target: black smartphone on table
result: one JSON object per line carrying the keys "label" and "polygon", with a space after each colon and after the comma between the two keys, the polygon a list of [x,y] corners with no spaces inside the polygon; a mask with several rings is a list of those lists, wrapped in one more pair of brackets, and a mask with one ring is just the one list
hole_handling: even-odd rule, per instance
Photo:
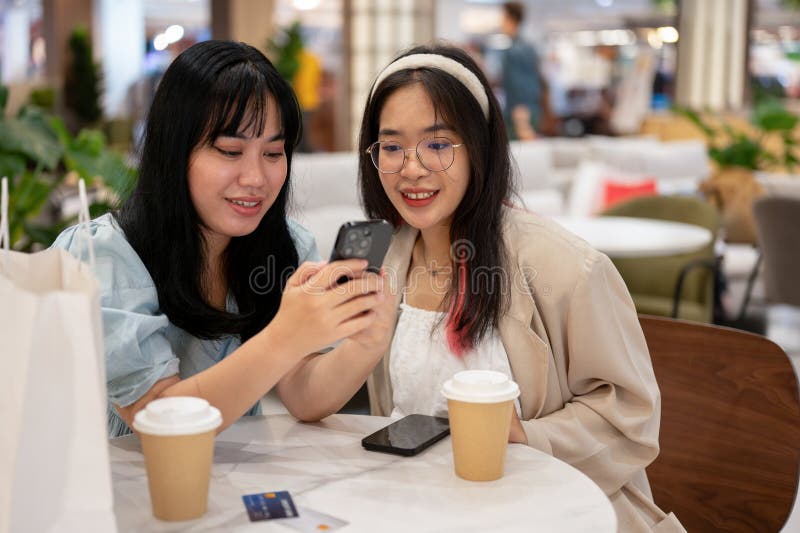
{"label": "black smartphone on table", "polygon": [[393,230],[391,224],[381,218],[377,220],[353,221],[344,223],[339,230],[330,260],[331,262],[344,259],[366,259],[368,263],[368,271],[376,273],[380,271],[384,258],[390,244]]}
{"label": "black smartphone on table", "polygon": [[362,439],[362,446],[368,450],[407,456],[414,456],[450,434],[449,420],[445,418],[418,414],[411,414]]}

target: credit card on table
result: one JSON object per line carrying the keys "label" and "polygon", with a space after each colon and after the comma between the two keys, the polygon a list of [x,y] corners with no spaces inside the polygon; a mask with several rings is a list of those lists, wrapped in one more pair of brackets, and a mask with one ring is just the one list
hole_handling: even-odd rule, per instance
{"label": "credit card on table", "polygon": [[276,492],[270,492],[260,493],[242,496],[243,501],[249,517],[251,521],[256,521],[280,518],[293,518],[298,516],[298,512],[290,495],[287,491],[280,491]]}
{"label": "credit card on table", "polygon": [[305,533],[316,533],[336,530],[348,525],[348,522],[323,513],[319,512],[303,507],[299,508],[299,517],[294,519],[281,521],[280,524]]}

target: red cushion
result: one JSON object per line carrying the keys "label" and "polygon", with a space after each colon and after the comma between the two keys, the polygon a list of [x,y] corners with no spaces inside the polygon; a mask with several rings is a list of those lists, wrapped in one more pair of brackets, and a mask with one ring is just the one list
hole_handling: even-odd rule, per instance
{"label": "red cushion", "polygon": [[655,179],[651,178],[634,182],[617,182],[609,180],[604,181],[603,186],[603,209],[607,209],[612,206],[621,202],[638,197],[657,195],[657,184]]}

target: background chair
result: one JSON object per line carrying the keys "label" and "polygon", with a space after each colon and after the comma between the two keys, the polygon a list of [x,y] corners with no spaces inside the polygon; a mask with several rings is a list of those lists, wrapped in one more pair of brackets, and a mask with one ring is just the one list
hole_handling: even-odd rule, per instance
{"label": "background chair", "polygon": [[800,307],[800,235],[800,198],[774,196],[758,199],[754,205],[754,211],[757,237],[763,259],[763,276],[767,301],[771,303],[781,303]]}
{"label": "background chair", "polygon": [[655,317],[639,316],[649,349],[662,397],[660,440],[661,450],[657,460],[647,468],[655,503],[668,512],[672,510],[688,531],[780,531],[792,509],[798,484],[798,465],[800,461],[800,410],[797,381],[790,361],[781,348],[764,337],[731,329]]}
{"label": "background chair", "polygon": [[[626,283],[639,313],[678,318],[707,323],[712,322],[714,306],[714,286],[716,269],[713,238],[709,245],[695,252],[668,256],[633,258],[611,258]],[[707,228],[716,237],[720,222],[716,209],[698,198],[687,196],[648,196],[625,201],[603,212],[601,216],[626,216],[682,222]]]}

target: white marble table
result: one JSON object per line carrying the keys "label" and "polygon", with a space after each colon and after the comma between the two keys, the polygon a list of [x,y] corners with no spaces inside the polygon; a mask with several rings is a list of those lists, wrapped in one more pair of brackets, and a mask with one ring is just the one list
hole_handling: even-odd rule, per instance
{"label": "white marble table", "polygon": [[652,219],[628,217],[564,217],[558,216],[553,219],[571,232],[586,240],[592,247],[611,257],[642,257],[663,256],[693,252],[709,244],[714,236],[708,229],[699,226],[676,222]]}
{"label": "white marble table", "polygon": [[573,532],[616,532],[616,517],[610,503],[599,487],[576,469],[544,453],[523,445],[508,446],[505,478],[491,482],[469,482],[454,476],[450,438],[443,440],[416,457],[406,458],[363,450],[360,438],[390,423],[388,418],[351,415],[334,415],[317,424],[301,424],[287,414],[262,417],[245,417],[217,437],[209,500],[209,512],[199,520],[177,523],[161,522],[152,517],[143,460],[137,438],[130,436],[109,441],[116,514],[120,531],[295,531],[280,524],[290,518],[250,523],[240,496],[265,491],[289,490],[301,514],[303,506],[350,522],[341,531],[351,532],[502,531]]}

